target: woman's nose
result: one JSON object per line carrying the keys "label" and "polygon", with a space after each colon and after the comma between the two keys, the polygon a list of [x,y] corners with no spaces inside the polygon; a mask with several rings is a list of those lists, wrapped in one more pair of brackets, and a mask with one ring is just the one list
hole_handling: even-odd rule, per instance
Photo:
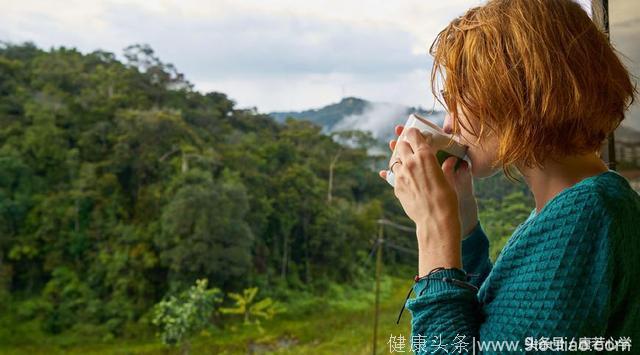
{"label": "woman's nose", "polygon": [[448,134],[452,134],[453,131],[452,122],[451,118],[449,114],[446,114],[445,117],[443,124],[443,128],[444,132]]}

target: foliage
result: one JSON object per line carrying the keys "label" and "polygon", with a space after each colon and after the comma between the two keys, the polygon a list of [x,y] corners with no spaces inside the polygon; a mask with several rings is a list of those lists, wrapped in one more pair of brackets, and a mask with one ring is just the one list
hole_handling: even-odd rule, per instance
{"label": "foliage", "polygon": [[[313,247],[330,244],[336,233],[354,249],[369,250],[370,219],[379,217],[367,207],[375,202],[383,184],[370,168],[371,159],[362,147],[343,146],[306,121],[290,120],[280,123],[253,110],[236,109],[235,103],[219,92],[199,93],[173,65],[162,62],[148,45],[127,46],[123,63],[111,53],[100,51],[84,54],[69,48],[55,48],[45,52],[28,43],[21,45],[3,44],[0,48],[0,285],[3,296],[42,297],[45,305],[38,312],[47,319],[45,328],[51,332],[70,331],[79,320],[96,325],[108,324],[109,331],[118,337],[132,323],[138,322],[165,294],[178,292],[202,277],[226,293],[257,285],[302,288],[311,287],[317,277],[334,274],[330,263],[340,264],[340,279],[348,280],[355,268],[349,267],[350,249],[323,257]],[[331,204],[327,203],[329,164],[337,151],[343,152],[334,172]],[[324,228],[336,207],[347,218],[333,229]],[[278,290],[265,288],[274,295]]]}
{"label": "foliage", "polygon": [[[148,45],[127,46],[123,62],[104,50],[87,53],[64,47],[44,51],[29,43],[18,45],[0,43],[0,300],[37,299],[22,316],[42,320],[43,330],[50,333],[77,332],[81,329],[104,330],[106,338],[132,336],[127,330],[136,328],[165,295],[176,295],[199,279],[206,279],[224,294],[258,286],[265,297],[289,303],[294,292],[325,293],[331,283],[351,284],[372,278],[369,254],[377,232],[375,221],[381,217],[409,225],[392,189],[377,175],[377,167],[387,156],[368,154],[376,142],[368,132],[351,131],[327,136],[317,124],[288,117],[277,120],[254,109],[241,109],[222,92],[199,93],[173,65],[163,62]],[[478,183],[481,217],[494,246],[508,235],[530,203],[526,198],[503,198],[521,188],[492,179]],[[398,249],[384,249],[385,269],[402,270],[416,265],[415,257]],[[384,239],[402,248],[416,249],[415,240],[403,232],[387,229]],[[363,102],[352,99],[346,103],[355,114]]]}
{"label": "foliage", "polygon": [[258,287],[251,287],[244,290],[242,294],[232,292],[227,295],[235,301],[234,307],[222,307],[219,309],[222,314],[238,314],[243,316],[243,325],[255,324],[261,333],[264,331],[260,324],[260,318],[265,319],[271,319],[277,314],[286,310],[282,305],[268,297],[258,301],[255,298],[258,291]]}
{"label": "foliage", "polygon": [[44,297],[47,303],[47,307],[45,327],[52,332],[56,333],[70,326],[75,322],[86,320],[86,316],[91,316],[96,310],[95,298],[87,285],[82,283],[74,272],[66,268],[57,268],[53,273],[52,278],[47,284],[43,292]]}
{"label": "foliage", "polygon": [[208,280],[204,279],[199,279],[194,286],[183,292],[178,296],[171,296],[167,297],[155,305],[152,323],[160,328],[160,336],[164,344],[169,345],[177,345],[184,341],[187,337],[196,333],[206,328],[209,324],[209,318],[218,303],[222,302],[222,295],[219,289],[215,288],[207,289]]}

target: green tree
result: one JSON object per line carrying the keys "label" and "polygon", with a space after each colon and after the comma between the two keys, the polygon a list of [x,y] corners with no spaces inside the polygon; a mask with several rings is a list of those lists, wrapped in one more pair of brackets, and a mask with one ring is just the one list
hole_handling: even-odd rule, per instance
{"label": "green tree", "polygon": [[215,281],[217,286],[222,287],[229,283],[234,284],[239,277],[248,273],[251,266],[251,248],[254,236],[244,219],[248,206],[245,187],[232,172],[226,171],[218,181],[214,181],[210,174],[200,170],[192,169],[177,179],[171,191],[175,191],[162,213],[161,222],[161,231],[155,241],[160,251],[160,258],[170,271],[171,281],[188,282],[196,277],[205,276]]}
{"label": "green tree", "polygon": [[168,296],[155,305],[153,315],[152,323],[160,329],[158,334],[165,345],[182,345],[182,353],[189,353],[190,349],[189,336],[196,334],[210,325],[209,318],[216,307],[222,300],[222,295],[219,289],[215,288],[207,289],[208,281],[205,279],[198,279],[194,286],[176,296]]}

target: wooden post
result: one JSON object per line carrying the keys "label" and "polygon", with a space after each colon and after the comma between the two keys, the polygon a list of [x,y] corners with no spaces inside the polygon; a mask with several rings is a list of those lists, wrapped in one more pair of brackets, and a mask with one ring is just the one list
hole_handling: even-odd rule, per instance
{"label": "wooden post", "polygon": [[[609,168],[612,170],[617,170],[617,166],[615,146],[615,140],[614,131],[612,131],[609,136],[608,143],[608,150]],[[605,33],[608,40],[610,41],[609,16],[609,11],[608,0],[602,0],[602,8],[603,16],[602,16]]]}
{"label": "wooden post", "polygon": [[380,286],[380,281],[382,265],[382,254],[383,232],[383,224],[379,223],[378,237],[377,242],[376,271],[376,284],[375,307],[374,329],[373,338],[373,354],[375,355],[377,351],[377,338],[379,315],[379,308]]}
{"label": "wooden post", "polygon": [[[592,19],[596,24],[604,33],[610,42],[609,15],[609,11],[608,0],[591,0],[591,9]],[[601,156],[604,154],[608,167],[612,170],[617,170],[617,166],[615,146],[615,136],[613,130],[607,138],[607,149],[601,148]]]}

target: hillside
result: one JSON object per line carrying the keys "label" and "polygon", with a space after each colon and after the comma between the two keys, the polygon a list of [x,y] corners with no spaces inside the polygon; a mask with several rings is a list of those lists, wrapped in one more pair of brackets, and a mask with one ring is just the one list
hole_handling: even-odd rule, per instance
{"label": "hillside", "polygon": [[275,112],[268,113],[278,122],[283,122],[288,117],[310,121],[322,127],[324,133],[338,130],[351,129],[367,130],[372,132],[373,136],[382,141],[390,139],[393,135],[393,126],[404,122],[410,113],[417,112],[425,116],[431,117],[437,122],[441,124],[444,118],[444,113],[439,111],[432,112],[420,107],[410,107],[392,103],[380,102],[373,102],[354,97],[345,97],[341,101],[320,108],[301,111]]}
{"label": "hillside", "polygon": [[318,109],[310,109],[302,111],[272,112],[268,114],[279,122],[284,122],[287,117],[293,117],[299,119],[306,119],[330,130],[331,128],[345,117],[352,115],[358,115],[363,113],[367,107],[372,104],[368,101],[353,97],[346,97],[337,103],[331,104]]}
{"label": "hillside", "polygon": [[[150,323],[160,304],[191,289],[196,280],[207,279],[210,293],[220,295],[218,307],[233,307],[236,301],[229,295],[257,286],[259,300],[269,298],[287,307],[275,322],[297,319],[320,324],[306,309],[293,301],[313,304],[317,298],[347,301],[347,309],[356,308],[344,290],[350,290],[359,282],[365,290],[374,283],[370,255],[378,228],[375,220],[383,218],[405,225],[411,225],[394,193],[371,166],[383,158],[366,154],[370,139],[356,129],[373,129],[380,137],[392,134],[393,123],[402,123],[412,108],[351,98],[305,114],[327,125],[322,127],[304,120],[275,120],[269,115],[236,108],[234,102],[221,92],[200,93],[172,66],[161,61],[148,46],[129,46],[123,63],[111,53],[100,51],[84,54],[74,49],[60,48],[44,51],[30,44],[0,46],[0,323],[26,330],[11,343],[30,344],[29,334],[40,334],[49,341],[81,334],[82,339],[146,338],[159,330]],[[492,241],[492,258],[518,224],[526,218],[533,204],[524,186],[510,185],[498,176],[476,184],[484,227]],[[389,275],[405,278],[416,265],[416,240],[402,231],[387,229],[384,241],[398,249],[385,249],[382,260]],[[216,311],[207,313],[207,329],[233,343],[232,330],[242,326],[242,318]],[[344,146],[321,132],[322,128],[355,130],[351,133],[360,144]],[[0,333],[0,345],[13,336]],[[369,300],[360,308],[370,310]]]}
{"label": "hillside", "polygon": [[[91,326],[92,335],[122,336],[130,326],[149,325],[148,316],[158,302],[189,288],[197,279],[209,279],[209,286],[224,295],[254,286],[260,288],[260,296],[283,300],[294,289],[321,295],[330,283],[349,283],[371,275],[362,266],[371,248],[376,218],[407,220],[389,187],[370,168],[371,159],[362,148],[340,146],[307,121],[291,120],[282,124],[263,114],[236,108],[233,101],[220,92],[199,93],[173,66],[162,62],[147,45],[127,47],[126,62],[119,61],[114,54],[100,51],[85,54],[71,48],[40,49],[31,44],[0,46],[0,314],[15,311],[14,302],[33,300],[21,321],[37,320],[46,334],[73,333]],[[328,186],[329,162],[340,151],[330,191]],[[217,318],[219,327],[233,322],[233,315]],[[409,248],[415,242],[405,238],[400,243]],[[393,250],[384,257],[395,264]],[[235,301],[225,296],[223,305],[230,306]],[[410,262],[399,258],[397,264]]]}

